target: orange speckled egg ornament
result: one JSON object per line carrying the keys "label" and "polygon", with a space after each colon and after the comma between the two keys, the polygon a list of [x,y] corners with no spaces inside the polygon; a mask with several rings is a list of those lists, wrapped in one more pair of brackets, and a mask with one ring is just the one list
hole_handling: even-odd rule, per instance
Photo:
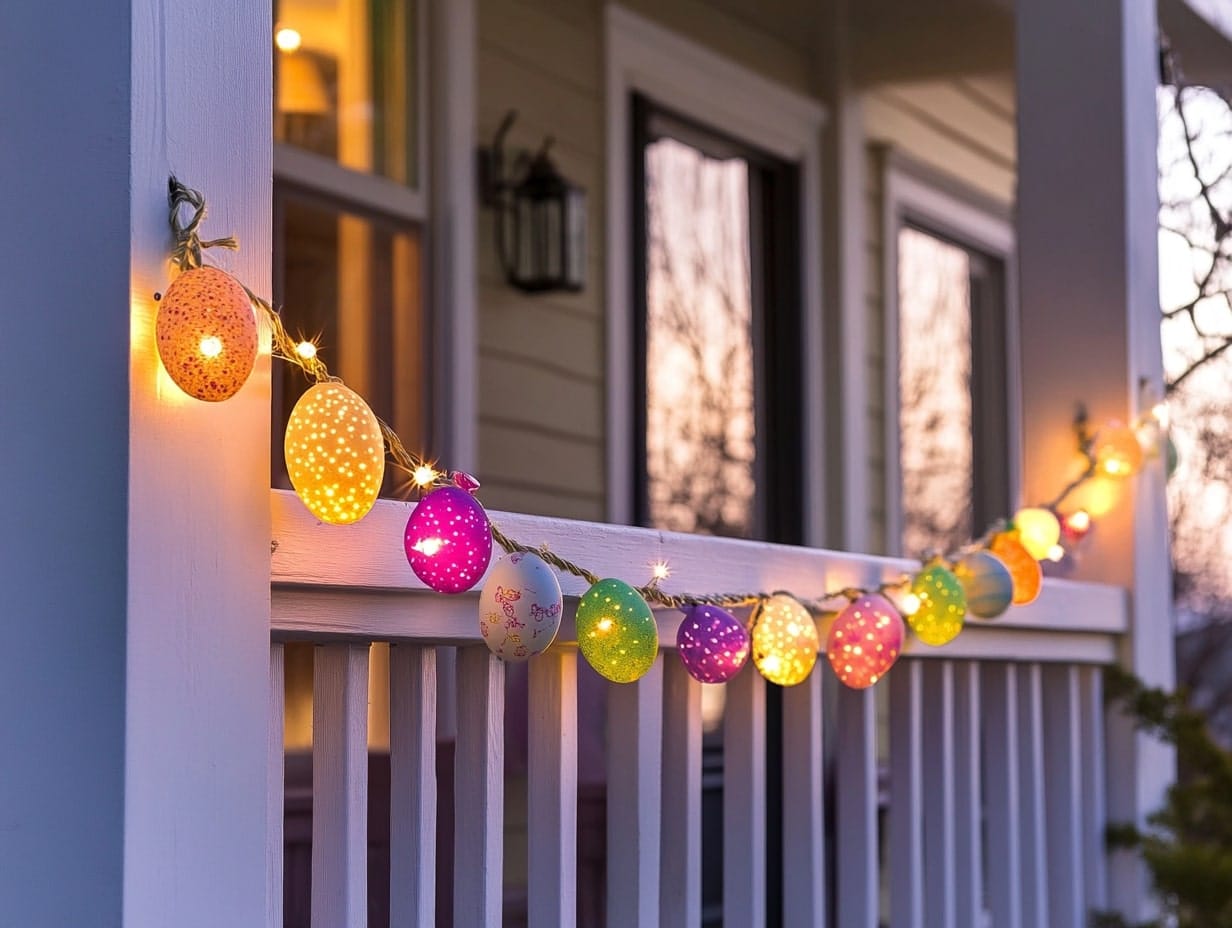
{"label": "orange speckled egg ornament", "polygon": [[243,287],[234,277],[216,268],[202,267],[183,272],[169,287],[160,305],[156,321],[156,338],[159,355],[169,376],[186,393],[200,400],[216,402],[228,399],[240,389],[251,374],[258,351],[258,327],[250,299]]}
{"label": "orange speckled egg ornament", "polygon": [[322,382],[309,387],[293,408],[285,433],[284,450],[288,475],[297,494],[306,507],[321,521],[336,524],[353,523],[364,517],[377,499],[384,476],[384,439],[377,418],[360,396],[338,382]]}
{"label": "orange speckled egg ornament", "polygon": [[993,539],[989,549],[1008,567],[1013,583],[1013,596],[1012,601],[1014,605],[1025,605],[1031,603],[1038,597],[1042,584],[1042,571],[1038,562],[1018,539],[1016,532],[999,532]]}

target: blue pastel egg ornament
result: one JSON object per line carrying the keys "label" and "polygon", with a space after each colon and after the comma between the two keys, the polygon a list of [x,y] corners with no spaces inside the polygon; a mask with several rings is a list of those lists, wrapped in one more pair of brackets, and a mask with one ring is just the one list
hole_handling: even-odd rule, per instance
{"label": "blue pastel egg ornament", "polygon": [[1013,598],[1013,579],[1008,567],[1001,559],[986,551],[968,552],[953,565],[953,572],[965,592],[968,612],[980,618],[993,619],[1002,615],[1011,605]]}

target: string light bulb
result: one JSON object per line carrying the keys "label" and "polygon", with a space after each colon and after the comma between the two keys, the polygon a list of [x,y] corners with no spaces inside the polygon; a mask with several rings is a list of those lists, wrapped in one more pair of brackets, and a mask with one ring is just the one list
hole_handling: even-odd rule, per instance
{"label": "string light bulb", "polygon": [[1050,549],[1047,555],[1047,559],[1051,562],[1058,563],[1064,559],[1066,552],[1063,546],[1059,544],[1055,544]]}
{"label": "string light bulb", "polygon": [[670,575],[670,569],[668,564],[662,560],[652,565],[652,578],[655,583],[660,582],[667,579]]}
{"label": "string light bulb", "polygon": [[758,670],[768,681],[783,686],[796,685],[806,679],[814,666],[819,648],[819,636],[814,618],[803,605],[787,594],[777,594],[762,601],[755,614],[751,639],[753,659]]}
{"label": "string light bulb", "polygon": [[312,341],[306,340],[300,340],[295,347],[295,352],[298,357],[305,360],[313,360],[317,355],[318,351],[317,347]]}
{"label": "string light bulb", "polygon": [[439,475],[433,467],[427,464],[421,464],[414,468],[412,479],[416,486],[422,489],[423,488],[431,487],[436,481]]}
{"label": "string light bulb", "polygon": [[1117,478],[1126,478],[1137,474],[1142,468],[1144,457],[1142,446],[1137,433],[1134,429],[1119,423],[1111,423],[1100,431],[1093,448],[1093,453],[1097,470],[1107,476]]}
{"label": "string light bulb", "polygon": [[312,385],[296,403],[288,420],[284,443],[284,451],[288,475],[295,491],[306,507],[321,521],[336,524],[352,523],[364,517],[377,499],[384,476],[384,440],[377,418],[360,396],[338,382],[323,382]]}
{"label": "string light bulb", "polygon": [[643,597],[632,587],[620,580],[611,578],[600,580],[591,586],[579,602],[576,612],[575,623],[579,649],[590,666],[603,677],[614,683],[631,683],[641,678],[651,668],[658,654],[658,632],[653,613]]}
{"label": "string light bulb", "polygon": [[1083,509],[1079,509],[1062,517],[1062,531],[1064,536],[1072,542],[1080,541],[1089,531],[1092,525],[1090,513]]}
{"label": "string light bulb", "polygon": [[168,376],[187,394],[203,401],[218,402],[230,398],[245,384],[254,366],[258,348],[258,328],[251,301],[243,286],[231,275],[211,266],[185,270],[169,286],[160,304],[155,323],[157,349]]}
{"label": "string light bulb", "polygon": [[289,54],[298,51],[302,44],[302,34],[297,30],[290,27],[280,27],[275,31],[274,39],[276,46],[281,52]]}

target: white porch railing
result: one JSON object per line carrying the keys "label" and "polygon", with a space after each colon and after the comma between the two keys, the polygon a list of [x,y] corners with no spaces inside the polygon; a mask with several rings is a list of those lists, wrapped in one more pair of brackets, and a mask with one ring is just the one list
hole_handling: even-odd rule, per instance
{"label": "white porch railing", "polygon": [[[864,694],[829,686],[824,657],[806,683],[783,692],[782,871],[766,883],[766,685],[752,667],[727,686],[725,724],[723,924],[742,928],[764,924],[768,893],[781,896],[784,924],[876,926],[1079,928],[1104,900],[1104,718],[1098,665],[1112,661],[1127,624],[1125,595],[1115,588],[1048,580],[1039,600],[992,623],[973,624],[946,649],[912,645],[888,680]],[[396,927],[433,925],[437,893],[437,647],[457,647],[452,911],[456,926],[499,926],[502,908],[504,666],[482,645],[477,618],[477,594],[452,597],[426,593],[403,559],[401,539],[410,504],[382,501],[358,527],[321,526],[288,494],[274,491],[269,805],[271,926],[283,925],[283,641],[314,641],[311,928],[353,928],[367,924],[368,731],[369,645],[390,642],[390,924]],[[669,654],[642,681],[608,690],[606,909],[608,926],[697,926],[701,916],[701,688]],[[680,588],[729,591],[791,589],[804,595],[896,577],[905,566],[896,560],[492,512],[506,534],[583,560],[601,575],[642,582],[659,556],[668,557]],[[576,648],[556,646],[530,663],[528,731],[528,919],[532,926],[574,925],[577,906],[578,713]],[[889,829],[879,833],[878,700],[886,700],[889,722]],[[826,866],[826,793],[834,795],[833,868]],[[678,612],[658,612],[663,647],[673,646]],[[585,592],[582,580],[561,577],[567,602]],[[836,722],[828,767],[823,716]]]}

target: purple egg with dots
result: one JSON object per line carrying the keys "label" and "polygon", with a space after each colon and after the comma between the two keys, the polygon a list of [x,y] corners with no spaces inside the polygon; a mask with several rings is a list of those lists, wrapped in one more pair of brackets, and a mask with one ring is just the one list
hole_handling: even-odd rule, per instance
{"label": "purple egg with dots", "polygon": [[405,535],[405,550],[407,558],[417,577],[435,591],[448,594],[457,594],[469,590],[481,579],[489,564],[492,552],[491,528],[484,509],[470,493],[456,487],[444,486],[429,492],[418,502],[407,523]]}
{"label": "purple egg with dots", "polygon": [[728,612],[716,606],[708,605],[697,605],[684,610],[684,617],[677,631],[677,647],[680,658],[689,674],[701,682],[715,684],[727,682],[743,668],[749,656],[750,636],[744,625]]}

